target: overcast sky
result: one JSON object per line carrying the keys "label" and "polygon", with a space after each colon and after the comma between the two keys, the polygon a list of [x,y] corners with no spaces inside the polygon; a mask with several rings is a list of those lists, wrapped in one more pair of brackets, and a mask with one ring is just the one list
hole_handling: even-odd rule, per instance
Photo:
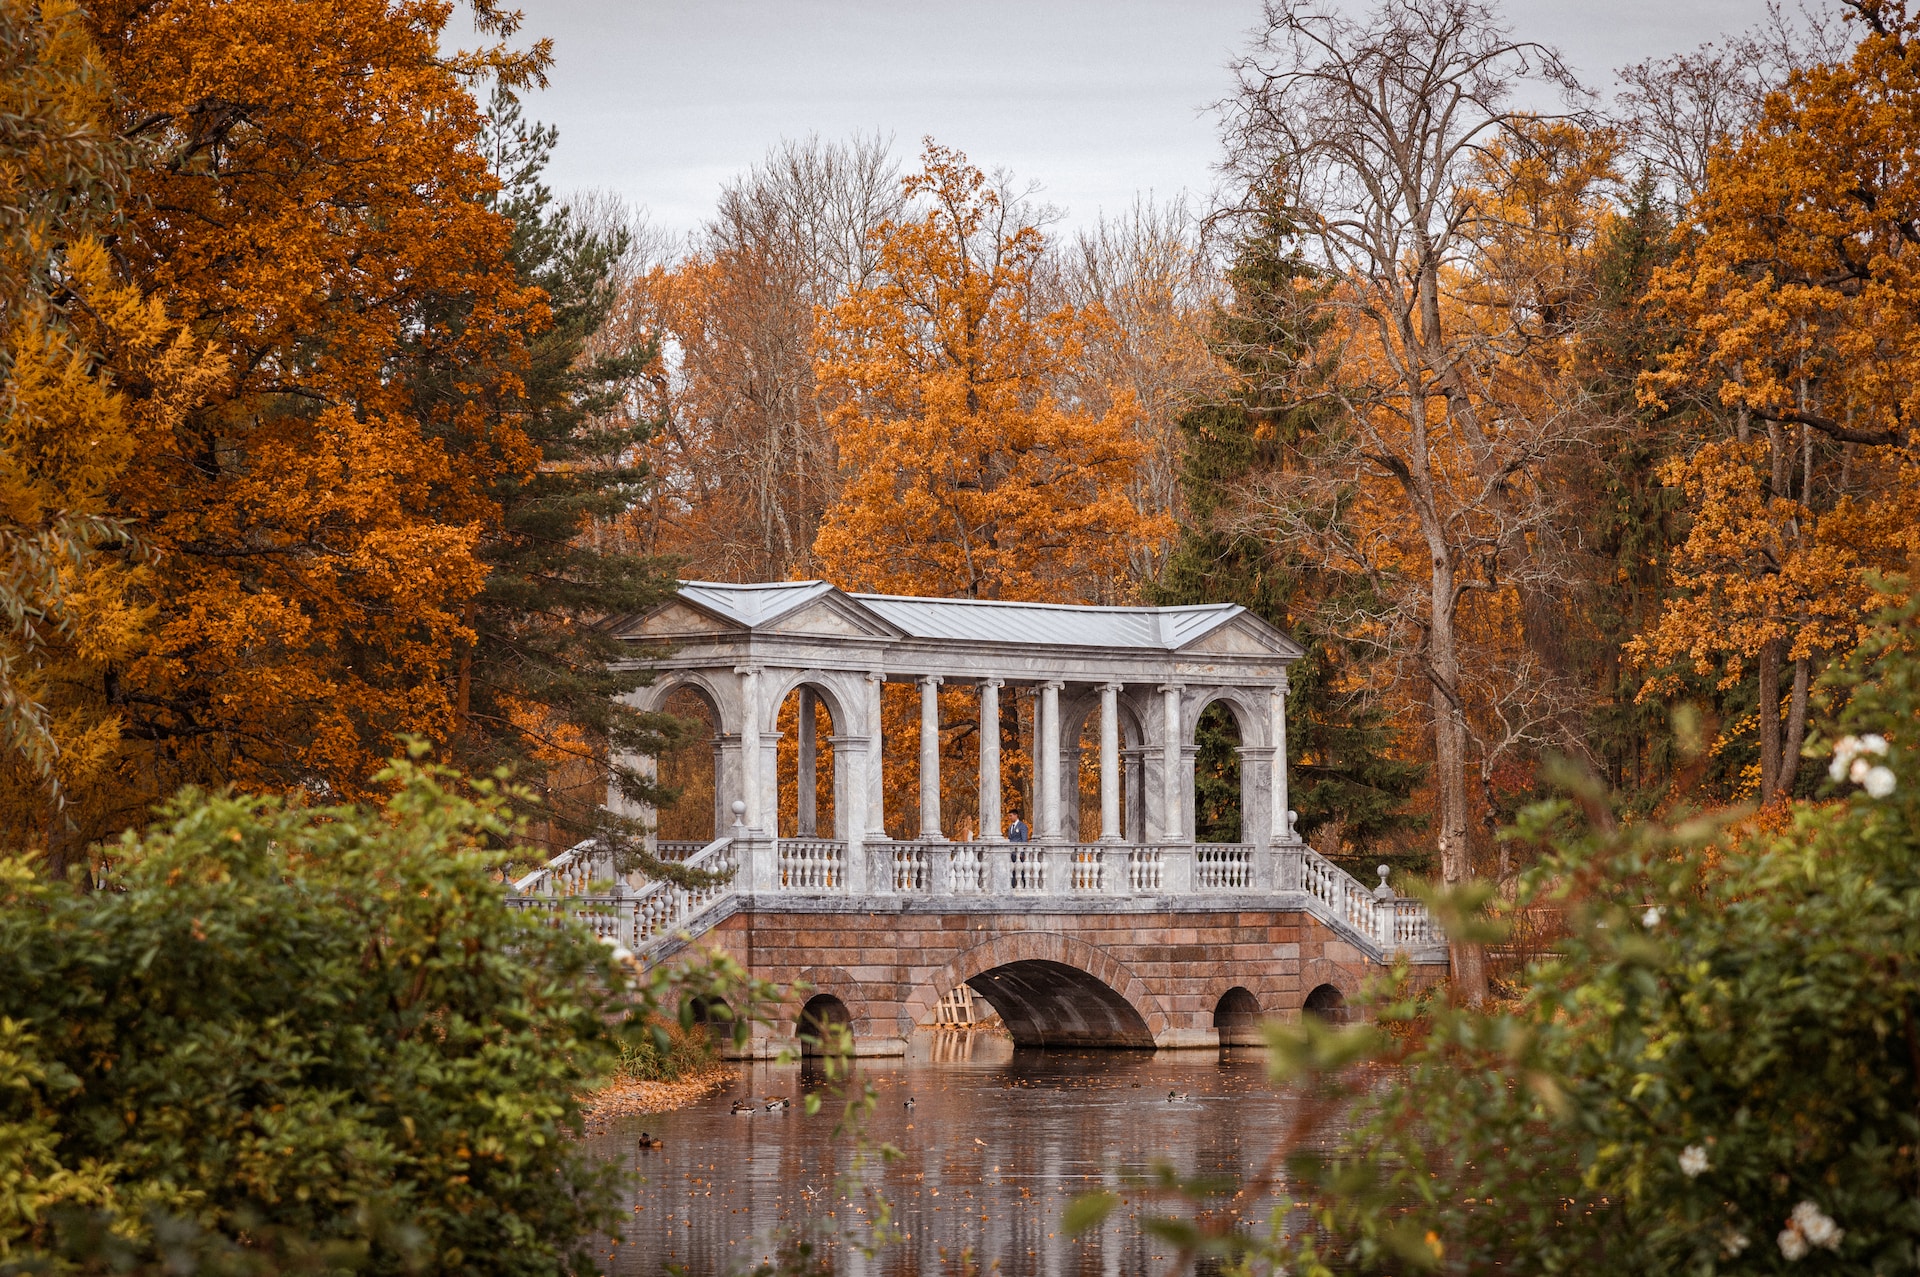
{"label": "overcast sky", "polygon": [[[1162,198],[1209,189],[1217,142],[1208,107],[1232,88],[1226,67],[1259,17],[1259,0],[518,0],[529,34],[553,37],[556,59],[551,88],[529,98],[530,112],[561,130],[549,183],[559,192],[606,187],[647,210],[655,226],[680,234],[700,224],[723,181],[757,161],[780,138],[879,132],[910,159],[924,134],[960,149],[984,169],[1002,167],[1043,184],[1043,198],[1066,211],[1070,226],[1125,209],[1140,192]],[[1605,87],[1613,68],[1648,56],[1664,56],[1760,21],[1765,0],[1508,0],[1517,33],[1559,46],[1593,87]]]}

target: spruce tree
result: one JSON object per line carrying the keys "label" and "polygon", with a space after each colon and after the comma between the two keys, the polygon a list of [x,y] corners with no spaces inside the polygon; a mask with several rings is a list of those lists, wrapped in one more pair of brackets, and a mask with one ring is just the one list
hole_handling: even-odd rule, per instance
{"label": "spruce tree", "polygon": [[[1313,448],[1331,409],[1302,396],[1299,388],[1332,373],[1315,351],[1327,325],[1314,303],[1321,286],[1294,246],[1295,231],[1284,207],[1259,191],[1226,277],[1230,295],[1215,315],[1210,344],[1232,374],[1227,392],[1186,412],[1180,423],[1185,445],[1181,484],[1185,508],[1180,536],[1151,594],[1162,605],[1233,602],[1302,641],[1308,654],[1291,669],[1288,701],[1290,796],[1303,837],[1324,830],[1354,852],[1370,849],[1388,836],[1426,823],[1406,807],[1426,768],[1395,754],[1395,735],[1379,710],[1337,687],[1340,664],[1356,659],[1335,637],[1318,634],[1310,624],[1312,608],[1342,586],[1310,569],[1284,545],[1230,527],[1234,489],[1256,475],[1285,471]],[[1197,731],[1196,786],[1197,835],[1204,841],[1237,841],[1241,836],[1230,766],[1238,738],[1229,719],[1204,715]],[[1421,853],[1405,858],[1408,868],[1425,867]]]}
{"label": "spruce tree", "polygon": [[[615,303],[630,236],[624,228],[590,226],[573,207],[556,201],[541,179],[557,135],[552,127],[528,121],[510,92],[497,90],[485,143],[501,187],[494,200],[513,225],[511,256],[522,282],[542,290],[552,318],[520,352],[518,393],[479,404],[491,419],[509,423],[534,454],[505,473],[488,494],[498,513],[478,548],[489,573],[467,616],[475,638],[452,669],[458,718],[451,750],[457,764],[476,775],[504,768],[541,796],[541,808],[528,814],[552,851],[591,836],[613,849],[620,867],[663,871],[642,849],[642,826],[608,809],[673,797],[633,766],[633,755],[658,753],[684,726],[670,716],[638,712],[623,698],[651,682],[651,670],[630,665],[637,653],[615,636],[615,622],[656,605],[676,588],[672,563],[629,553],[598,533],[640,499],[647,471],[637,454],[656,424],[639,412],[629,388],[658,358],[651,341],[608,347],[600,337]],[[440,369],[419,391],[444,403],[461,403],[458,369]]]}

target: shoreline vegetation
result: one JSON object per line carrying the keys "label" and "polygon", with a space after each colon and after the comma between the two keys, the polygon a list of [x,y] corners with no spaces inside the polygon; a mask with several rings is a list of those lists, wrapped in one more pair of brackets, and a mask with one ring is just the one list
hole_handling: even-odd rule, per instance
{"label": "shoreline vegetation", "polygon": [[605,1086],[582,1097],[586,1134],[596,1133],[620,1118],[673,1111],[693,1104],[737,1080],[738,1071],[734,1063],[717,1058],[675,1078],[666,1080],[643,1079],[622,1073]]}

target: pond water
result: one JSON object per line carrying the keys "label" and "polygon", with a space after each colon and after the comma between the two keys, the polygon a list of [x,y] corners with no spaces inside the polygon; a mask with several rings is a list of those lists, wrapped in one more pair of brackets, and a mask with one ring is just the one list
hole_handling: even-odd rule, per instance
{"label": "pond water", "polygon": [[[855,1077],[874,1086],[879,1100],[860,1132],[867,1145],[893,1144],[899,1159],[861,1158],[855,1140],[834,1134],[843,1106],[810,1060],[803,1065],[743,1064],[735,1087],[679,1112],[627,1119],[591,1140],[596,1150],[635,1167],[624,1234],[604,1260],[614,1273],[646,1277],[678,1269],[697,1274],[744,1272],[773,1255],[775,1247],[812,1223],[829,1248],[834,1272],[850,1277],[987,1272],[1010,1274],[1144,1274],[1171,1268],[1170,1251],[1137,1227],[1137,1215],[1168,1209],[1142,1200],[1130,1179],[1164,1162],[1182,1172],[1254,1181],[1265,1169],[1295,1111],[1289,1098],[1268,1088],[1263,1052],[1245,1050],[1164,1053],[1015,1051],[1003,1037],[946,1035],[919,1043],[913,1058],[859,1061]],[[1101,1229],[1070,1239],[1060,1227],[1062,1211],[1075,1196],[1104,1187],[1121,1193],[1124,1203]],[[867,1256],[857,1243],[869,1237],[881,1196],[891,1205],[894,1239]],[[1220,1198],[1217,1205],[1264,1229],[1272,1201]],[[791,1110],[767,1114],[766,1097],[792,1096]],[[731,1114],[733,1102],[749,1098],[762,1108],[749,1117]],[[664,1142],[656,1151],[636,1147],[643,1128]],[[806,1116],[801,1097],[822,1093],[821,1112]]]}

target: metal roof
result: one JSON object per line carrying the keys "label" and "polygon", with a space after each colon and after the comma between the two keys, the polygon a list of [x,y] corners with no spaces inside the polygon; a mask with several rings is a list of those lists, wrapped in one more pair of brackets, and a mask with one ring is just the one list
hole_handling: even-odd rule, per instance
{"label": "metal roof", "polygon": [[812,580],[806,581],[747,584],[733,584],[690,581],[680,583],[679,596],[749,628],[769,623],[814,599],[838,591],[829,582]]}
{"label": "metal roof", "polygon": [[834,594],[910,638],[1032,645],[1096,647],[1173,652],[1247,613],[1237,604],[1216,604],[1170,607],[1100,606],[843,593],[825,581],[802,581],[744,585],[704,582],[682,582],[681,597],[750,629],[768,625],[818,598]]}

